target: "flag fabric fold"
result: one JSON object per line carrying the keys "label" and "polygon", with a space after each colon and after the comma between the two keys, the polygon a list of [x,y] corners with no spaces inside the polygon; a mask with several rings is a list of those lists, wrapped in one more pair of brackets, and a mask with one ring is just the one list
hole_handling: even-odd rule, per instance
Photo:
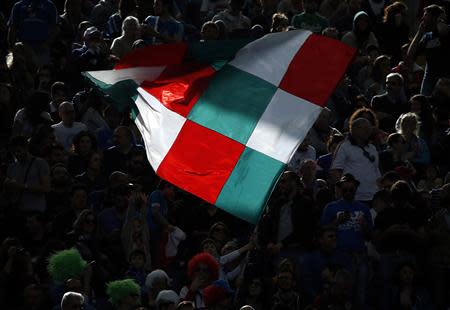
{"label": "flag fabric fold", "polygon": [[138,112],[135,122],[143,137],[148,158],[153,168],[159,176],[177,186],[251,223],[257,222],[279,177],[336,87],[355,54],[354,50],[338,41],[303,31],[291,31],[283,33],[271,34],[252,42],[242,41],[205,43],[192,45],[186,44],[164,45],[140,49],[124,57],[114,70],[84,73],[100,90],[109,95],[120,111],[131,104],[137,107]]}

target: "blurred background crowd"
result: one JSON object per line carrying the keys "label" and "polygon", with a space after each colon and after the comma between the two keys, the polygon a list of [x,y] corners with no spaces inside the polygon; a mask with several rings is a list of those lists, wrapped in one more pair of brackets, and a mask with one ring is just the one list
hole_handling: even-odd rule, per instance
{"label": "blurred background crowd", "polygon": [[[447,17],[450,6],[449,0],[106,0],[1,0],[0,5],[0,309],[342,309],[449,309],[450,303],[450,30]],[[85,81],[81,72],[112,69],[117,61],[132,50],[156,44],[249,38],[256,39],[267,33],[304,29],[345,42],[359,52],[279,181],[257,226],[250,225],[157,178],[147,160],[142,140],[128,109],[119,111],[110,100]]]}

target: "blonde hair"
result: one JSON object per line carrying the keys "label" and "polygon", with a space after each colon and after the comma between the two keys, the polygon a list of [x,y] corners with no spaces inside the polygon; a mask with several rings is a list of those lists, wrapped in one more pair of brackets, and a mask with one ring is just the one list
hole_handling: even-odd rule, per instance
{"label": "blonde hair", "polygon": [[415,113],[409,112],[403,114],[397,119],[396,124],[395,126],[398,133],[403,134],[403,125],[405,122],[414,121],[416,122],[416,128],[414,133],[415,133],[417,136],[420,128],[420,119],[418,115]]}
{"label": "blonde hair", "polygon": [[126,25],[128,24],[135,23],[138,27],[139,29],[139,21],[136,17],[132,16],[129,16],[125,18],[122,23],[122,34],[124,34]]}

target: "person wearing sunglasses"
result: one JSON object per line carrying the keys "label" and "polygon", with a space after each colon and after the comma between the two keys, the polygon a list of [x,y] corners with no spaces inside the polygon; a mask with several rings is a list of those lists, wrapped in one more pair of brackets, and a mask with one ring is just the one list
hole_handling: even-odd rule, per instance
{"label": "person wearing sunglasses", "polygon": [[370,202],[374,194],[378,191],[377,180],[381,175],[379,168],[379,158],[378,153],[374,145],[369,142],[372,132],[372,127],[368,119],[362,118],[357,118],[350,123],[350,133],[346,139],[339,145],[335,151],[330,173],[335,182],[340,179],[342,175],[348,173],[353,175],[360,183],[356,190],[355,196],[355,200],[366,202]]}

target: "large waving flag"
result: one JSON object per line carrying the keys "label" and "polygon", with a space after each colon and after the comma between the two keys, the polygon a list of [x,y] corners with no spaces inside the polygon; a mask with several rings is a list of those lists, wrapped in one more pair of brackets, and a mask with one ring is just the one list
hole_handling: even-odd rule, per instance
{"label": "large waving flag", "polygon": [[132,102],[137,106],[138,112],[135,121],[145,142],[147,156],[153,168],[159,176],[177,186],[241,218],[253,223],[257,222],[278,179],[342,77],[356,51],[336,40],[312,34],[306,31],[291,31],[268,35],[250,43],[244,41],[203,43],[194,45],[182,44],[155,46],[137,50],[120,61],[114,70],[89,72],[85,75],[117,103],[119,108]]}

